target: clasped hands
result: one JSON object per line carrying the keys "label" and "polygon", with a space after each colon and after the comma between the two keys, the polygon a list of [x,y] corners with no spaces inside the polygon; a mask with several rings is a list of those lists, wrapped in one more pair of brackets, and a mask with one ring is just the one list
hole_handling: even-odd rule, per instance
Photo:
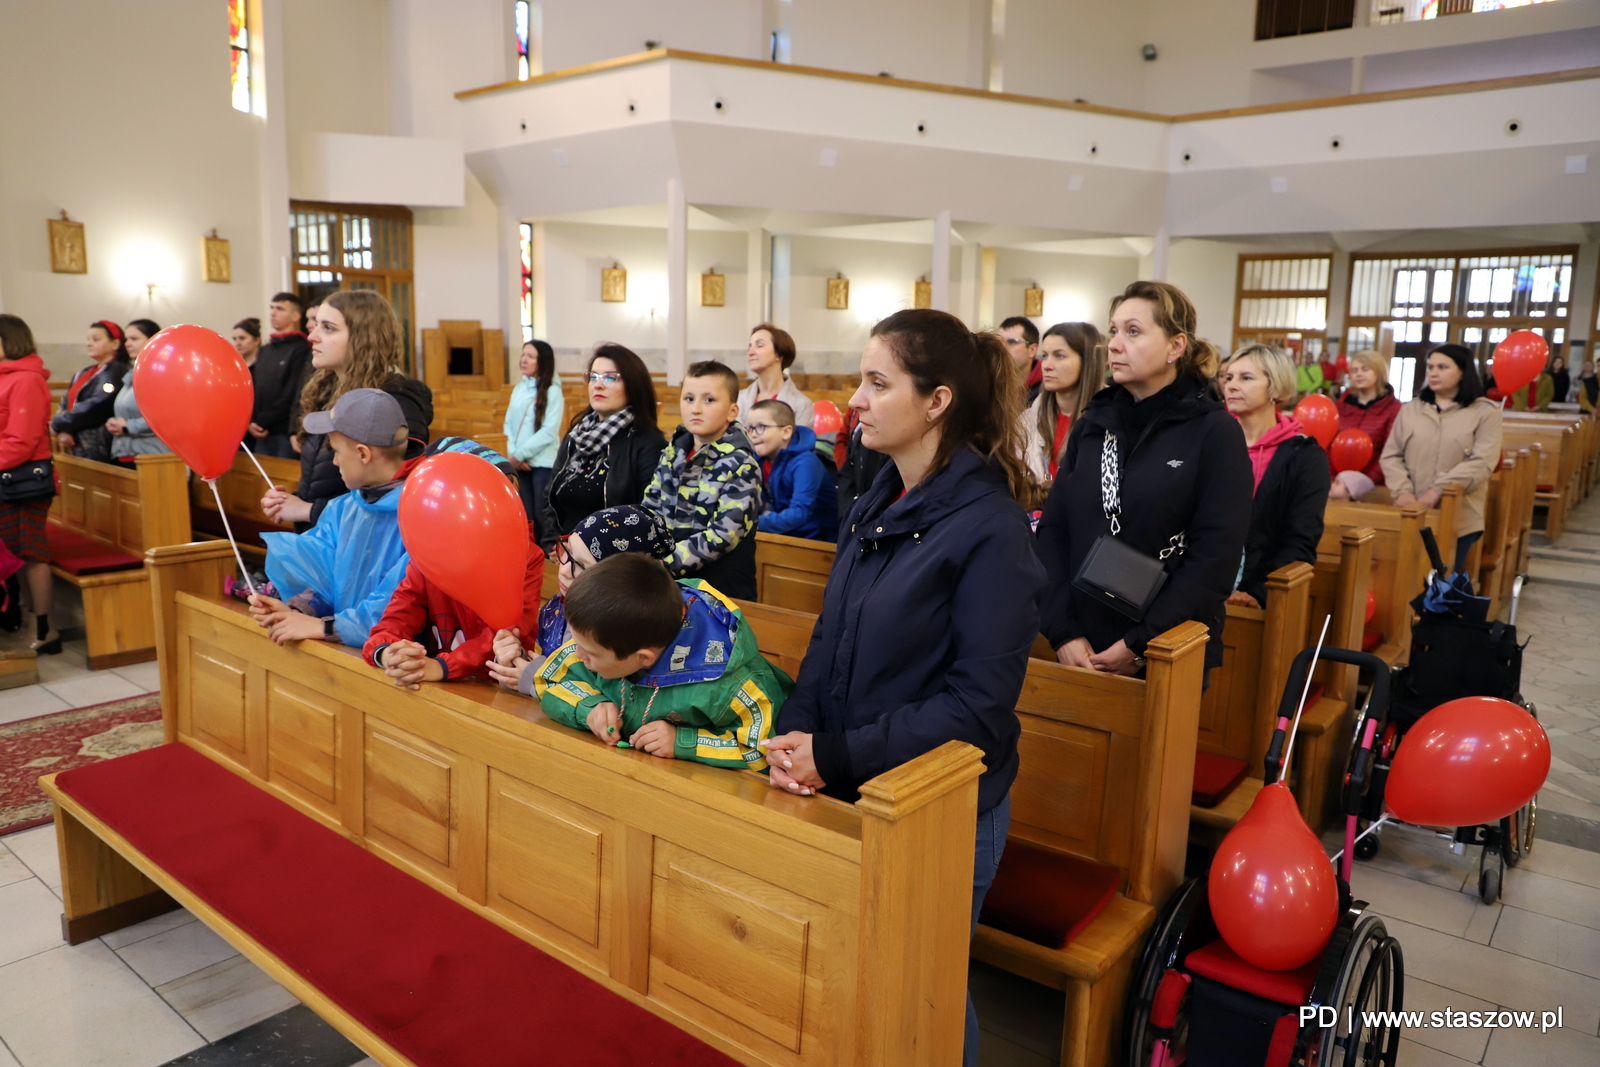
{"label": "clasped hands", "polygon": [[1402,492],[1395,497],[1394,502],[1397,507],[1406,508],[1417,506],[1430,509],[1436,507],[1442,497],[1442,492],[1437,489],[1430,489],[1419,496],[1408,492]]}
{"label": "clasped hands", "polygon": [[1088,640],[1080,637],[1069,641],[1057,650],[1057,661],[1063,664],[1113,674],[1130,676],[1136,674],[1139,666],[1135,656],[1122,639],[1102,652],[1094,652]]}

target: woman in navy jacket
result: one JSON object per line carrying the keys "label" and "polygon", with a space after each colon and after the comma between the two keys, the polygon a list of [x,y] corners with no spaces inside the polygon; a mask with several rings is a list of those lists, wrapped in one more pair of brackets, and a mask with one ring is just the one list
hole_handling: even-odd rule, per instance
{"label": "woman in navy jacket", "polygon": [[[1020,428],[1022,390],[1014,367],[998,337],[971,333],[956,317],[930,309],[897,312],[874,327],[861,361],[862,383],[849,403],[860,413],[864,444],[891,459],[845,518],[820,614],[793,693],[779,715],[777,736],[767,743],[772,784],[796,792],[855,800],[861,783],[955,739],[982,749],[986,768],[979,781],[972,922],[997,869],[1009,822],[1009,789],[1016,775],[1019,726],[1014,710],[1039,622],[1039,596],[1045,581],[1022,504],[1032,494]],[[978,1028],[969,998],[964,1063],[975,1063]]]}

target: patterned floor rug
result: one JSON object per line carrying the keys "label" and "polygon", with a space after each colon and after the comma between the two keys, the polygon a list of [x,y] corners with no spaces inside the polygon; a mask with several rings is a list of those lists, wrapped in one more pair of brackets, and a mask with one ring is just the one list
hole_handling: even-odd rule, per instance
{"label": "patterned floor rug", "polygon": [[159,694],[149,694],[0,725],[0,837],[51,821],[51,805],[37,785],[38,776],[149,748],[162,743],[163,735]]}

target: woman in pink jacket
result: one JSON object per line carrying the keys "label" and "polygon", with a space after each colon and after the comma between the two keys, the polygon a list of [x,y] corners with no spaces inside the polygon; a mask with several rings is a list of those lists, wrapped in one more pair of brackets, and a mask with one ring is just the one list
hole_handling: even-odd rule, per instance
{"label": "woman in pink jacket", "polygon": [[[30,645],[37,653],[56,654],[63,649],[60,634],[51,624],[52,584],[45,524],[54,490],[53,478],[40,477],[50,471],[49,425],[52,405],[47,372],[38,354],[29,326],[18,316],[0,313],[0,417],[0,541],[23,561],[32,606],[36,615],[36,638]],[[44,483],[20,494],[5,483],[25,484],[29,482]],[[24,499],[4,499],[21,494]]]}

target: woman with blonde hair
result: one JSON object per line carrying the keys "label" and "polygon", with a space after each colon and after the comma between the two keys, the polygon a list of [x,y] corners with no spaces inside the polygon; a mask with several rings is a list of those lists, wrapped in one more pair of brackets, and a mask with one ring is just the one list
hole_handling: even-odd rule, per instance
{"label": "woman with blonde hair", "polygon": [[1227,603],[1256,608],[1265,607],[1267,577],[1275,570],[1297,560],[1314,564],[1324,524],[1323,516],[1329,485],[1328,459],[1316,441],[1306,434],[1298,420],[1278,410],[1296,397],[1295,365],[1287,353],[1262,343],[1242,347],[1222,366],[1223,401],[1243,431],[1253,479],[1253,496],[1240,581]]}
{"label": "woman with blonde hair", "polygon": [[[305,413],[329,410],[341,395],[358,388],[378,388],[390,393],[399,403],[409,425],[408,459],[420,456],[429,439],[433,397],[427,384],[401,374],[401,343],[399,322],[387,299],[366,289],[335,292],[322,302],[310,341],[313,370],[301,393],[300,404]],[[297,532],[313,526],[327,502],[347,492],[325,435],[306,435],[301,446],[301,477],[294,495],[275,487],[262,498],[262,509],[275,521],[296,523]]]}
{"label": "woman with blonde hair", "polygon": [[[1221,663],[1224,604],[1237,579],[1250,514],[1252,471],[1241,432],[1215,395],[1218,350],[1196,336],[1195,308],[1182,291],[1165,282],[1136,281],[1112,302],[1107,355],[1113,383],[1093,396],[1071,430],[1059,473],[1051,489],[1038,530],[1038,550],[1049,576],[1041,629],[1063,664],[1129,676],[1142,671],[1147,642],[1181,622],[1194,619],[1210,627],[1207,667]],[[1137,589],[1100,565],[1128,549],[1162,563],[1164,583],[1146,581]],[[1122,597],[1107,597],[1108,583],[1119,586]]]}
{"label": "woman with blonde hair", "polygon": [[1084,411],[1091,397],[1105,386],[1106,360],[1103,338],[1095,327],[1085,322],[1068,322],[1051,326],[1040,341],[1039,364],[1041,375],[1040,392],[1024,414],[1023,423],[1027,437],[1026,458],[1030,469],[1038,483],[1047,484],[1055,478],[1065,450],[1070,426]]}
{"label": "woman with blonde hair", "polygon": [[1353,500],[1362,497],[1374,487],[1386,485],[1380,457],[1401,407],[1388,380],[1387,360],[1377,351],[1366,350],[1352,354],[1348,359],[1350,387],[1336,402],[1339,418],[1339,431],[1357,429],[1366,432],[1373,442],[1371,461],[1360,471],[1341,472],[1333,477],[1328,496],[1337,500]]}

